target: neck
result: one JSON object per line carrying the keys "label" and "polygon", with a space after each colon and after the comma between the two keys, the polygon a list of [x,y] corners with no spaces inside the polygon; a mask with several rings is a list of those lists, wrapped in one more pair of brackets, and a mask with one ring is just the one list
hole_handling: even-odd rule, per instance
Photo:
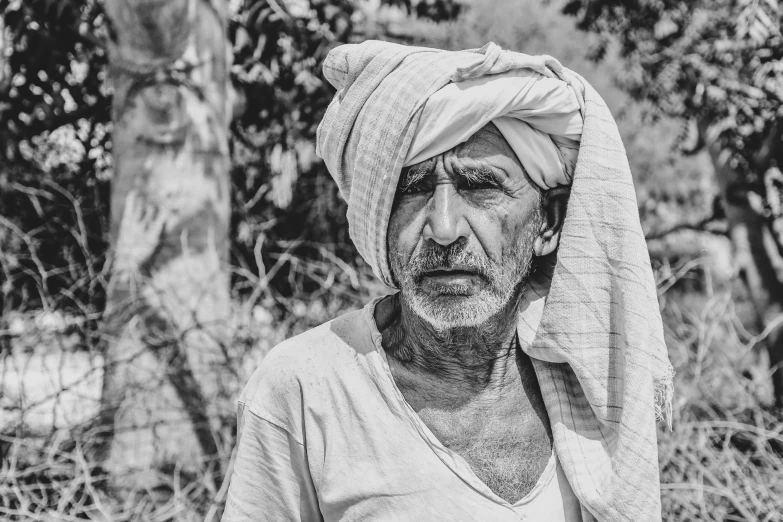
{"label": "neck", "polygon": [[475,327],[463,327],[444,330],[437,330],[413,312],[400,297],[399,293],[382,301],[376,308],[376,321],[382,334],[382,344],[388,356],[411,372],[436,379],[474,393],[493,388],[501,389],[520,380],[517,365],[516,317],[518,310],[518,299],[512,299],[508,306],[483,324]]}

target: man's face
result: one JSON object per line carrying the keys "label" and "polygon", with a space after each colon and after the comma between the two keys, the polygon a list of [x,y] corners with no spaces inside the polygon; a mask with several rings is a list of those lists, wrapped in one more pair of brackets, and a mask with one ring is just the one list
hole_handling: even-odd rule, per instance
{"label": "man's face", "polygon": [[392,272],[401,289],[402,298],[415,313],[438,329],[481,325],[502,310],[515,298],[530,269],[534,241],[542,224],[541,193],[525,173],[515,154],[495,126],[490,123],[464,143],[447,152],[403,170],[388,230],[388,246]]}

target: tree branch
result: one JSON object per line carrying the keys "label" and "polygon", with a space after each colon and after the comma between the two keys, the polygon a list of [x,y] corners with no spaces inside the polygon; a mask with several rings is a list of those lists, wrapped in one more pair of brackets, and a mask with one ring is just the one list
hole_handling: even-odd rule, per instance
{"label": "tree branch", "polygon": [[716,235],[727,236],[727,230],[721,229],[713,229],[707,228],[707,225],[720,221],[714,214],[694,223],[684,222],[676,224],[667,229],[651,232],[645,235],[646,241],[661,239],[670,234],[684,230],[691,230],[699,232],[712,234]]}

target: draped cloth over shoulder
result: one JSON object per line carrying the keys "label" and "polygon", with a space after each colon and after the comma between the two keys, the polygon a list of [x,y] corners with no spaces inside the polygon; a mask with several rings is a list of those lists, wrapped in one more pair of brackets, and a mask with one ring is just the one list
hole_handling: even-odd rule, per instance
{"label": "draped cloth over shoulder", "polygon": [[318,129],[317,149],[347,201],[350,234],[360,253],[387,285],[394,287],[386,245],[388,225],[401,168],[454,147],[491,120],[496,123],[534,182],[545,189],[570,184],[570,198],[551,280],[530,286],[518,323],[519,343],[533,361],[553,431],[555,449],[572,488],[582,504],[583,520],[634,521],[661,521],[660,490],[655,419],[671,417],[672,370],[666,352],[653,275],[639,219],[630,170],[615,121],[598,93],[586,81],[551,58],[504,51],[494,44],[472,51],[447,51],[371,41],[334,48],[324,64],[324,74],[338,91]]}

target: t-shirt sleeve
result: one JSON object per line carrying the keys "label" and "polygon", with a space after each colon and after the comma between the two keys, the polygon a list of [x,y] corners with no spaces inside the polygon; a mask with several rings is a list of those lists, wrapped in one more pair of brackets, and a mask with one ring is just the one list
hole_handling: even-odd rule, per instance
{"label": "t-shirt sleeve", "polygon": [[250,411],[242,401],[238,406],[238,430],[237,453],[222,522],[271,521],[322,521],[315,490],[308,466],[305,447],[283,427]]}

